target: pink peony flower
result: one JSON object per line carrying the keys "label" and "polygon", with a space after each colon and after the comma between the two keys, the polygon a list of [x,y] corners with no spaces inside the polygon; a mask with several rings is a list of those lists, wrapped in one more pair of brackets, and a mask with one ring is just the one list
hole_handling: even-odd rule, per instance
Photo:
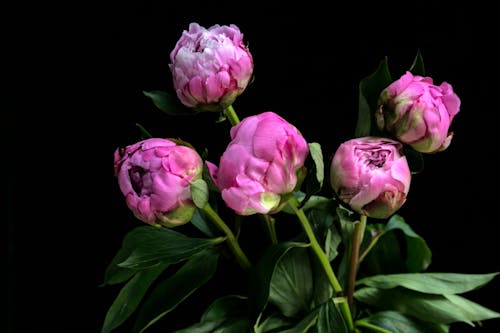
{"label": "pink peony flower", "polygon": [[167,139],[151,138],[136,143],[115,151],[114,156],[114,172],[118,179],[119,186],[126,199],[126,204],[138,219],[149,224],[160,224],[168,227],[172,227],[184,224],[190,221],[196,207],[192,201],[189,181],[200,179],[203,165],[202,159],[195,150],[183,145],[178,145],[174,142]]}
{"label": "pink peony flower", "polygon": [[331,163],[330,174],[330,183],[338,198],[350,206],[352,210],[370,217],[382,219],[390,216],[402,206],[406,200],[411,180],[411,173],[405,156],[401,155],[402,143],[385,138],[373,137],[362,137],[349,140],[341,144],[335,153]]}
{"label": "pink peony flower", "polygon": [[248,49],[243,43],[243,35],[237,26],[233,25],[226,26],[214,25],[207,29],[196,23],[191,23],[188,31],[184,31],[170,55],[171,62],[169,66],[173,76],[174,87],[178,97],[183,104],[189,107],[205,111],[220,111],[231,105],[237,97],[244,91],[252,76],[253,70],[253,59]]}
{"label": "pink peony flower", "polygon": [[221,191],[222,197],[227,205],[240,215],[250,215],[256,213],[271,213],[276,211],[279,207],[281,196],[292,192],[297,184],[297,173],[303,166],[309,151],[308,145],[298,129],[273,112],[266,112],[248,117],[230,129],[230,135],[232,140],[221,157],[219,167],[207,161],[207,164],[214,182]]}
{"label": "pink peony flower", "polygon": [[451,85],[445,82],[438,86],[434,85],[431,77],[414,76],[409,71],[383,90],[379,98],[379,105],[376,115],[378,129],[384,129],[400,141],[409,145],[417,151],[424,153],[433,153],[445,150],[450,145],[454,132],[449,132],[449,128],[455,115],[460,111],[460,100],[453,90]]}

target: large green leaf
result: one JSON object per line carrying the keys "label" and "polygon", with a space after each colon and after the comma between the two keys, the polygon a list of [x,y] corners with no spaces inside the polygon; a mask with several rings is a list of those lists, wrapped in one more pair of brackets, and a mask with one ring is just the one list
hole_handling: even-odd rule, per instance
{"label": "large green leaf", "polygon": [[494,311],[489,309],[458,295],[439,295],[423,293],[418,292],[399,287],[390,289],[382,289],[371,287],[365,287],[355,291],[354,296],[358,301],[368,304],[381,310],[391,310],[398,311],[404,314],[415,317],[421,320],[439,324],[449,324],[455,322],[463,322],[474,326],[474,322],[500,317],[500,313]]}
{"label": "large green leaf", "polygon": [[250,312],[252,318],[257,318],[260,314],[268,302],[270,290],[271,281],[276,268],[280,260],[290,249],[300,247],[308,247],[310,244],[295,242],[284,242],[271,245],[256,264],[250,269],[249,276],[249,294]]}
{"label": "large green leaf", "polygon": [[241,318],[231,319],[221,320],[214,322],[207,322],[199,323],[185,329],[180,330],[173,333],[253,333],[250,329],[250,322],[248,318]]}
{"label": "large green leaf", "polygon": [[152,99],[155,106],[162,111],[169,115],[180,116],[187,116],[196,114],[197,112],[195,109],[189,108],[185,106],[178,100],[177,96],[170,95],[166,92],[162,91],[152,91],[148,92],[144,91],[144,95]]}
{"label": "large green leaf", "polygon": [[401,216],[396,214],[392,216],[386,224],[368,224],[367,229],[370,233],[376,235],[371,239],[371,243],[368,247],[368,254],[362,253],[363,260],[360,268],[363,274],[368,275],[403,273],[409,272],[411,273],[420,272],[426,269],[431,262],[432,254],[424,239],[414,232]]}
{"label": "large green leaf", "polygon": [[350,331],[348,326],[344,319],[340,310],[332,298],[330,300],[321,305],[319,309],[318,317],[316,325],[317,333],[329,333],[333,332],[338,333],[349,333]]}
{"label": "large green leaf", "polygon": [[354,236],[355,224],[360,222],[357,219],[358,215],[354,214],[350,211],[346,209],[339,206],[337,209],[337,214],[339,222],[340,228],[340,233],[342,240],[343,247],[344,251],[339,265],[337,274],[339,282],[344,290],[347,287],[349,271],[349,265],[352,252],[352,240]]}
{"label": "large green leaf", "polygon": [[[292,193],[299,202],[303,202],[304,200],[304,205],[301,205],[302,210],[305,212],[312,209],[316,209],[320,210],[327,209],[327,207],[332,205],[336,202],[332,198],[328,198],[323,196],[313,195],[306,201],[304,199],[306,195],[305,192],[297,191]],[[290,214],[294,214],[296,213],[292,210],[288,204],[280,211]]]}
{"label": "large green leaf", "polygon": [[[374,240],[376,243],[360,264],[358,273],[358,277],[369,276],[381,274],[391,274],[407,272],[404,255],[404,249],[402,249],[400,243],[404,242],[400,238],[396,232],[382,232],[378,233]],[[366,229],[371,229],[369,224]]]}
{"label": "large green leaf", "polygon": [[139,312],[132,332],[143,332],[165,315],[174,309],[200,287],[210,280],[217,268],[218,253],[211,249],[207,249],[195,255],[191,258],[172,276],[158,284],[141,308]]}
{"label": "large green leaf", "polygon": [[387,62],[387,57],[380,62],[380,63],[375,72],[361,80],[359,86],[358,116],[355,133],[355,137],[360,137],[372,135],[378,135],[379,131],[375,125],[374,118],[375,112],[377,108],[378,100],[380,94],[392,81]]}
{"label": "large green leaf", "polygon": [[110,284],[108,285],[116,284],[124,282],[132,277],[132,276],[138,271],[130,268],[124,268],[117,265],[127,259],[135,248],[135,244],[127,240],[127,236],[135,232],[135,230],[131,230],[123,239],[121,247],[113,258],[109,265],[107,267],[104,276],[104,284]]}
{"label": "large green leaf", "polygon": [[296,315],[300,312],[307,313],[309,309],[313,290],[312,275],[311,267],[309,259],[308,249],[303,247],[293,248],[280,258],[276,266],[271,280],[269,297],[269,301],[277,306],[285,316],[292,317]]}
{"label": "large green leaf", "polygon": [[384,231],[396,230],[400,230],[404,233],[406,241],[406,249],[407,256],[406,261],[406,265],[409,272],[421,272],[428,268],[431,262],[432,254],[425,240],[413,231],[409,225],[405,222],[402,216],[395,214],[389,220]]}
{"label": "large green leaf", "polygon": [[278,332],[280,333],[306,333],[316,324],[318,316],[318,310],[314,310],[300,320],[296,325],[291,328],[281,331]]}
{"label": "large green leaf", "polygon": [[370,287],[374,287],[382,289],[388,289],[400,286],[409,289],[426,293],[435,294],[455,294],[464,293],[478,288],[486,284],[499,274],[500,272],[484,274],[471,274],[449,273],[425,273],[392,274],[390,275],[380,275],[364,278],[357,281],[357,285],[365,285]]}
{"label": "large green leaf", "polygon": [[285,329],[290,327],[291,325],[290,319],[285,317],[278,313],[273,313],[261,321],[259,317],[259,321],[254,325],[254,329],[253,333],[279,332]]}
{"label": "large green leaf", "polygon": [[[448,333],[448,326],[423,321],[401,313],[396,311],[380,311],[366,318],[356,321],[357,327],[370,327],[374,325],[378,328],[384,329],[388,333]],[[381,330],[377,332],[382,332]]]}
{"label": "large green leaf", "polygon": [[160,262],[167,263],[175,263],[184,260],[205,249],[211,247],[221,240],[216,239],[194,238],[188,237],[181,233],[164,227],[142,226],[135,229],[127,235],[124,240],[124,247],[132,250],[127,258],[118,264],[119,267],[135,269],[144,269],[155,265]]}
{"label": "large green leaf", "polygon": [[119,326],[133,313],[139,304],[149,287],[164,270],[169,265],[161,263],[148,269],[140,271],[122,287],[118,295],[107,312],[101,332],[102,333],[107,333]]}
{"label": "large green leaf", "polygon": [[222,318],[244,316],[248,313],[248,300],[246,297],[235,295],[228,295],[220,298],[214,301],[207,309],[202,316],[201,322],[211,321],[215,321]]}
{"label": "large green leaf", "polygon": [[207,309],[202,316],[199,323],[197,323],[187,328],[175,331],[175,333],[213,333],[217,332],[232,333],[242,333],[248,331],[250,327],[250,322],[248,316],[248,302],[246,298],[235,295],[228,295],[220,298],[214,301]]}
{"label": "large green leaf", "polygon": [[213,223],[207,223],[207,219],[204,212],[201,210],[197,208],[195,211],[191,220],[191,224],[197,228],[199,230],[209,237],[214,238],[218,235],[218,230],[215,228]]}

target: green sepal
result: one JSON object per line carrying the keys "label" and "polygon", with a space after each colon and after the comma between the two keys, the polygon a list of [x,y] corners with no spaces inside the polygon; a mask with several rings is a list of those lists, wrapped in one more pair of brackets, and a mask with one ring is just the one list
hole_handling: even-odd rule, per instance
{"label": "green sepal", "polygon": [[189,108],[185,106],[180,102],[176,96],[173,96],[163,91],[159,91],[155,90],[150,92],[144,91],[143,92],[145,96],[149,97],[157,108],[169,115],[178,116],[191,116],[199,112],[193,108]]}

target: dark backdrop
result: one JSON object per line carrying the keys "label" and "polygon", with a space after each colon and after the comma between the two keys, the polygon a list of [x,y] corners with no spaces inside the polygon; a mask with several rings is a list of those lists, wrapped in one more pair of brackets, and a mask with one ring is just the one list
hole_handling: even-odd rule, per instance
{"label": "dark backdrop", "polygon": [[[118,249],[124,235],[139,224],[126,208],[113,175],[112,158],[115,148],[138,141],[139,133],[135,123],[140,123],[156,136],[178,136],[200,148],[206,148],[216,157],[228,142],[228,123],[215,124],[213,115],[205,114],[192,118],[172,118],[158,111],[141,91],[172,89],[168,55],[184,29],[193,21],[207,27],[216,24],[237,24],[243,32],[255,61],[255,81],[234,104],[240,118],[265,111],[274,111],[298,127],[309,142],[320,142],[328,158],[340,143],[353,135],[357,109],[357,83],[372,72],[386,55],[395,78],[408,68],[418,49],[422,52],[427,72],[438,83],[449,81],[461,99],[463,105],[452,126],[456,134],[449,149],[437,155],[425,157],[425,171],[414,178],[408,200],[401,213],[416,232],[426,240],[433,253],[432,271],[471,273],[491,273],[499,270],[497,224],[499,176],[495,158],[498,129],[498,108],[495,46],[497,25],[491,8],[455,3],[451,5],[437,1],[421,1],[405,5],[376,2],[365,4],[355,2],[326,5],[304,2],[293,5],[269,1],[265,3],[218,1],[188,1],[172,4],[167,1],[135,1],[127,3],[85,4],[27,4],[5,5],[3,26],[6,81],[3,90],[2,131],[3,171],[3,187],[6,191],[4,227],[6,237],[3,281],[7,311],[0,327],[2,332],[99,332],[105,314],[119,289],[100,286],[105,268]],[[498,299],[499,285],[496,280],[483,288],[470,294],[469,298],[500,312]],[[210,291],[201,291],[199,298],[172,315],[174,328],[182,315],[197,321]],[[460,324],[452,326],[451,332],[498,332],[499,320],[491,320],[474,329]],[[219,285],[214,281],[211,286],[216,291]]]}

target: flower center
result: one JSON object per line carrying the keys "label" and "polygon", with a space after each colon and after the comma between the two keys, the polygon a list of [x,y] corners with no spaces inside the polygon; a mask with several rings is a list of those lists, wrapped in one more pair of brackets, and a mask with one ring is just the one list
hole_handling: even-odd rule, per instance
{"label": "flower center", "polygon": [[143,186],[143,177],[146,172],[144,169],[138,166],[133,166],[129,171],[129,176],[131,181],[132,187],[137,194],[140,194]]}
{"label": "flower center", "polygon": [[379,168],[383,167],[389,154],[389,152],[385,150],[377,150],[375,151],[365,152],[364,156],[366,165],[372,168]]}

